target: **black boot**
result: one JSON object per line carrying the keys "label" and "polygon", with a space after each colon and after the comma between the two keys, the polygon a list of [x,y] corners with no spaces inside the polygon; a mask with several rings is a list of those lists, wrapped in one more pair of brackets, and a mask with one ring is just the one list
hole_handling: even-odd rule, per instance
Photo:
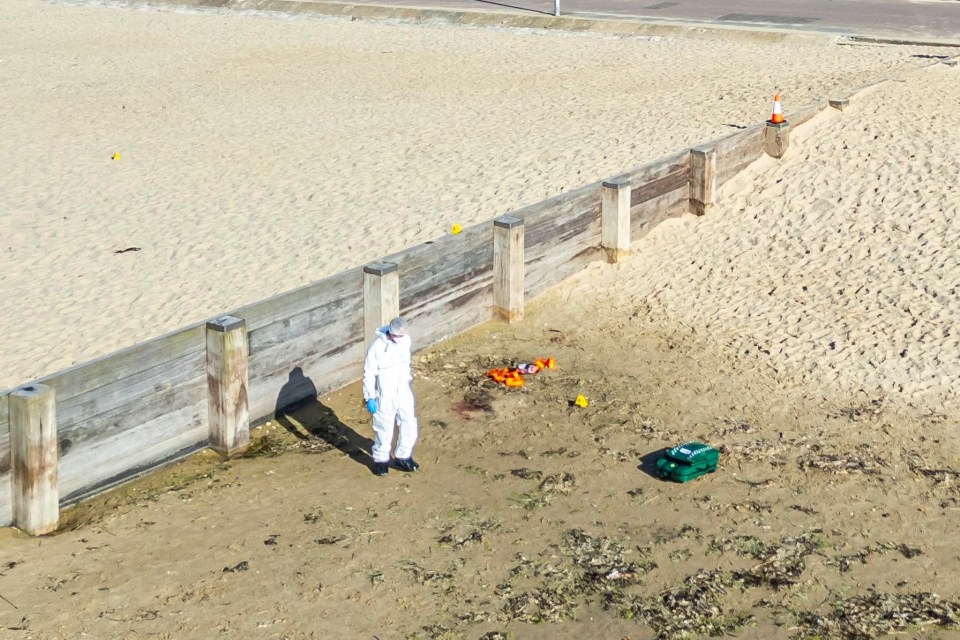
{"label": "black boot", "polygon": [[384,462],[375,462],[373,468],[373,473],[378,476],[386,476],[389,470],[388,463]]}
{"label": "black boot", "polygon": [[416,463],[412,457],[403,459],[399,458],[395,459],[395,464],[397,468],[406,472],[415,472],[420,468],[418,463]]}

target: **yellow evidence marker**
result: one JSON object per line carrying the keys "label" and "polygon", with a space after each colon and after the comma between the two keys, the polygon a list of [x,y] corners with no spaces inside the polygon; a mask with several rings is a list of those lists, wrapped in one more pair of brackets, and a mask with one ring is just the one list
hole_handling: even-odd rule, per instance
{"label": "yellow evidence marker", "polygon": [[578,395],[574,401],[574,405],[585,409],[588,405],[588,400],[582,395]]}

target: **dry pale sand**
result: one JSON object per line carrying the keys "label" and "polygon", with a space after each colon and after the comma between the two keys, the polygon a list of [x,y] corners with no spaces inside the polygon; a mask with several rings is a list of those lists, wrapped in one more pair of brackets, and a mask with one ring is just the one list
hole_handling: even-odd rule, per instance
{"label": "dry pale sand", "polygon": [[359,264],[443,233],[453,223],[467,225],[615,173],[766,117],[772,91],[783,90],[787,109],[926,62],[909,49],[788,43],[771,44],[635,38],[202,13],[152,12],[56,5],[30,0],[6,0],[0,20],[0,212],[0,387],[10,386]]}
{"label": "dry pale sand", "polygon": [[900,82],[889,82],[865,92],[842,114],[830,109],[794,134],[788,156],[779,162],[766,157],[724,188],[717,208],[704,218],[687,217],[662,224],[640,244],[633,259],[614,272],[596,269],[580,278],[567,295],[611,287],[612,299],[624,295],[696,330],[699,335],[745,355],[759,351],[772,366],[786,370],[797,381],[812,382],[826,389],[858,391],[866,397],[894,394],[936,405],[944,401],[955,405],[960,392],[960,338],[955,327],[960,321],[960,262],[954,249],[960,240],[960,114],[949,106],[960,102],[960,72],[939,63]]}

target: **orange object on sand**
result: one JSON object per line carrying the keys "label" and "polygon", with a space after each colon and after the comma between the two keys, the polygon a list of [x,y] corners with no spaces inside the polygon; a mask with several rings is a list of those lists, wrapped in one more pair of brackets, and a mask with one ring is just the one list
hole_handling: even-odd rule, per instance
{"label": "orange object on sand", "polygon": [[[486,372],[485,376],[498,383],[506,385],[507,387],[518,388],[524,385],[523,373],[517,368],[503,368],[501,369],[492,369]],[[537,373],[545,369],[555,369],[555,359],[551,357],[546,359],[537,358],[533,364],[534,370],[527,373]]]}
{"label": "orange object on sand", "polygon": [[779,124],[784,122],[784,118],[782,114],[782,109],[781,105],[780,96],[778,92],[774,97],[774,101],[773,110],[770,122],[775,124]]}

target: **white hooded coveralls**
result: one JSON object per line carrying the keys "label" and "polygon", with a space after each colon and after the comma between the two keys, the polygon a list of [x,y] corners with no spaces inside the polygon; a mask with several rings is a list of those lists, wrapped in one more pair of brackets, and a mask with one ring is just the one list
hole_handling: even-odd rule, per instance
{"label": "white hooded coveralls", "polygon": [[392,341],[387,335],[388,327],[382,327],[376,330],[376,337],[368,349],[364,363],[363,386],[363,397],[365,401],[375,397],[378,401],[378,410],[373,416],[374,443],[371,451],[374,462],[389,462],[395,422],[399,427],[399,436],[394,456],[399,459],[411,458],[418,435],[418,424],[415,414],[414,396],[412,392],[411,353],[411,339],[409,335],[396,337]]}

